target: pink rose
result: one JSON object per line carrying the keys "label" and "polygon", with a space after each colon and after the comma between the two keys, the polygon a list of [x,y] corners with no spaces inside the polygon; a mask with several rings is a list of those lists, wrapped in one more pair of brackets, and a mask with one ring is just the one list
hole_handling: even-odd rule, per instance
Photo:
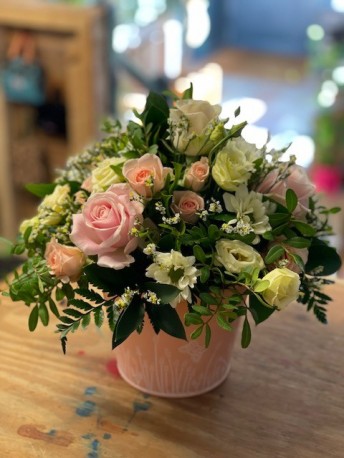
{"label": "pink rose", "polygon": [[198,161],[194,162],[186,172],[184,181],[184,185],[189,188],[196,192],[201,190],[204,186],[209,176],[209,162],[207,157],[203,157]]}
{"label": "pink rose", "polygon": [[198,215],[195,213],[202,211],[204,208],[204,202],[203,198],[199,195],[192,191],[175,191],[173,194],[173,199],[172,208],[175,213],[180,213],[181,218],[186,222],[190,223],[194,223],[198,219]]}
{"label": "pink rose", "polygon": [[133,159],[129,160],[124,164],[122,172],[125,178],[126,178],[130,185],[136,192],[144,197],[149,198],[162,189],[164,186],[166,178],[169,173],[172,175],[172,169],[163,166],[159,157],[152,154],[147,153],[138,159]]}
{"label": "pink rose", "polygon": [[92,175],[91,175],[85,179],[81,185],[81,188],[91,193],[92,191]]}
{"label": "pink rose", "polygon": [[289,168],[290,174],[285,180],[278,180],[279,170],[274,170],[269,173],[261,184],[257,187],[257,191],[266,195],[285,206],[285,198],[287,189],[292,189],[296,194],[299,201],[297,206],[293,213],[296,218],[303,218],[308,211],[309,205],[309,198],[315,194],[315,185],[310,180],[304,168],[298,165],[294,165]]}
{"label": "pink rose", "polygon": [[54,275],[62,281],[62,282],[67,283],[70,281],[77,281],[80,276],[83,267],[86,261],[86,258],[84,254],[79,248],[63,245],[57,242],[55,238],[46,244],[45,257],[50,273]]}
{"label": "pink rose", "polygon": [[87,255],[98,255],[98,265],[105,267],[110,267],[117,270],[126,267],[134,261],[135,259],[129,254],[136,249],[138,242],[137,238],[130,234],[131,229],[135,226],[137,219],[142,220],[143,205],[136,201],[131,201],[130,198],[132,192],[129,185],[121,183],[112,185],[106,192],[93,194],[87,201],[83,208],[82,213],[73,215],[73,224],[70,239],[76,245]]}

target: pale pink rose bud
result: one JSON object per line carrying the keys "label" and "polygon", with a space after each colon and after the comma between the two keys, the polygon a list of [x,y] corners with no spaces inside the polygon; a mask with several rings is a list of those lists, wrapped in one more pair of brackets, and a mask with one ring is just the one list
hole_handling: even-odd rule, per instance
{"label": "pale pink rose bud", "polygon": [[91,193],[92,191],[92,176],[89,176],[89,177],[85,179],[83,183],[81,184],[81,188]]}
{"label": "pale pink rose bud", "polygon": [[197,192],[201,190],[204,186],[209,176],[209,162],[207,157],[203,157],[198,161],[194,162],[186,172],[184,181],[184,185],[192,190]]}
{"label": "pale pink rose bud", "polygon": [[117,270],[128,266],[135,261],[134,257],[129,254],[137,248],[138,240],[130,233],[137,223],[137,221],[142,221],[143,205],[135,200],[131,200],[133,192],[127,183],[113,184],[106,192],[98,193],[91,195],[82,209],[82,213],[73,215],[73,224],[70,239],[77,246],[87,255],[98,255],[98,265],[113,268]]}
{"label": "pale pink rose bud", "polygon": [[288,177],[282,180],[278,180],[278,171],[276,170],[271,171],[259,185],[256,190],[257,191],[270,197],[285,206],[286,201],[286,193],[288,189],[292,189],[296,194],[298,198],[298,205],[292,214],[297,218],[303,218],[308,211],[309,207],[309,198],[315,194],[315,185],[310,180],[304,168],[297,165],[292,165],[289,169],[290,173]]}
{"label": "pale pink rose bud", "polygon": [[166,178],[168,174],[172,174],[172,168],[163,167],[162,163],[159,157],[152,154],[147,153],[140,158],[128,160],[124,165],[122,172],[124,176],[134,191],[146,198],[150,198],[164,187]]}
{"label": "pale pink rose bud", "polygon": [[57,242],[55,238],[46,244],[45,256],[46,262],[51,274],[53,274],[63,282],[66,283],[70,281],[77,281],[81,274],[84,265],[86,261],[86,258],[84,254],[79,248],[63,245]]}
{"label": "pale pink rose bud", "polygon": [[175,213],[179,213],[182,219],[186,222],[190,223],[194,223],[198,218],[197,213],[202,211],[204,208],[204,202],[203,198],[199,195],[192,191],[175,191],[173,194],[173,198],[172,209]]}

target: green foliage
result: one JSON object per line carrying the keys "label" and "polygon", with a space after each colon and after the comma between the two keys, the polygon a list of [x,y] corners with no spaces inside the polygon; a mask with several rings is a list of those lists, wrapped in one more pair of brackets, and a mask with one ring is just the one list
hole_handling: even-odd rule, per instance
{"label": "green foliage", "polygon": [[121,343],[128,338],[130,334],[139,328],[142,324],[144,317],[144,305],[139,296],[136,294],[130,303],[123,311],[120,315],[116,323],[113,335],[112,348],[115,348]]}

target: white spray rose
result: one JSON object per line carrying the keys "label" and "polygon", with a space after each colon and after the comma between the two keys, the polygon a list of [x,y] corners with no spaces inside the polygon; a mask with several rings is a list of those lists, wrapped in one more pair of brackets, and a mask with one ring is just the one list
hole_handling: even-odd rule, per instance
{"label": "white spray rose", "polygon": [[223,189],[227,191],[236,191],[239,186],[247,183],[253,171],[255,170],[254,161],[259,158],[260,153],[256,146],[246,142],[242,137],[231,139],[217,155],[214,166],[212,170],[212,175],[217,184]]}
{"label": "white spray rose", "polygon": [[219,119],[219,115],[221,111],[220,105],[211,105],[209,102],[189,99],[190,100],[177,100],[175,107],[170,109],[170,115],[169,120],[171,136],[174,145],[177,150],[189,156],[207,155],[215,144],[223,138],[225,133],[223,124]]}

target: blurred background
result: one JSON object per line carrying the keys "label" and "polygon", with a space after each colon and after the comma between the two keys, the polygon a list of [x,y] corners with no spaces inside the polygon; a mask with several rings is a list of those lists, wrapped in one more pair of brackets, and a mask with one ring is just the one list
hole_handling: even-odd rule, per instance
{"label": "blurred background", "polygon": [[[307,168],[326,204],[337,206],[343,204],[344,159],[344,0],[173,0],[0,0],[0,235],[14,240],[20,220],[34,215],[37,201],[23,189],[28,182],[46,182],[54,178],[55,171],[65,163],[67,157],[80,151],[101,135],[99,127],[106,116],[116,117],[125,122],[132,118],[132,108],[143,109],[147,92],[169,90],[181,92],[194,82],[194,97],[223,105],[222,117],[230,116],[241,105],[241,118],[250,122],[243,132],[246,140],[261,146],[268,141],[271,147],[284,147],[292,143],[287,154],[295,154],[299,164]],[[334,235],[333,242],[339,250],[343,250],[344,218],[340,213],[333,216]],[[7,249],[3,241],[0,245],[0,272]]]}

